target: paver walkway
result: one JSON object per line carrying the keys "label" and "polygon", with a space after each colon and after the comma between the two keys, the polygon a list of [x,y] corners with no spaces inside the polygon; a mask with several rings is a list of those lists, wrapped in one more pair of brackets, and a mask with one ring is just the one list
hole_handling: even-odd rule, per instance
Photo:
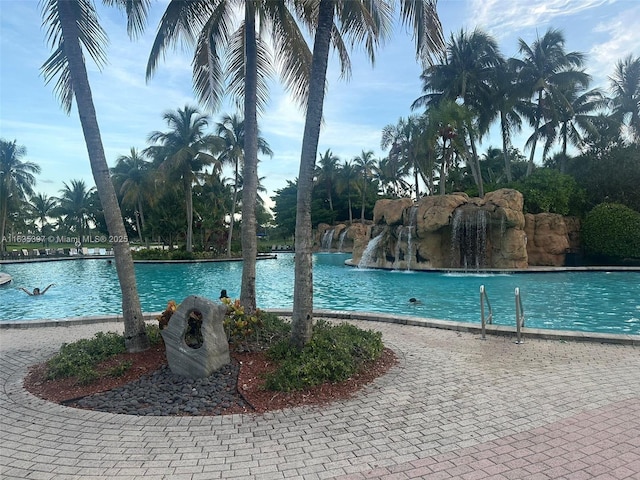
{"label": "paver walkway", "polygon": [[475,334],[374,322],[354,321],[357,325],[382,331],[385,343],[396,351],[401,363],[352,399],[320,408],[299,408],[270,413],[262,416],[238,415],[219,417],[138,417],[79,410],[52,404],[32,396],[22,389],[22,380],[29,366],[56,352],[61,343],[92,336],[96,331],[116,330],[117,323],[74,326],[0,330],[0,479],[66,479],[79,478],[156,479],[212,479],[216,478],[261,479],[381,478],[386,479],[640,479],[640,347],[529,339],[520,346],[507,337],[490,337],[484,342]]}

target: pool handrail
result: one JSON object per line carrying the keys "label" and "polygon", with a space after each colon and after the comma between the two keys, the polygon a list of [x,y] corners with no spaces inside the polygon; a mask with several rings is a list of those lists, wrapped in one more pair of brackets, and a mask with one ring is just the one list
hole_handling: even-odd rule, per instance
{"label": "pool handrail", "polygon": [[[492,324],[493,316],[492,308],[484,285],[480,285],[480,298],[481,320],[481,339],[486,340],[486,323]],[[485,302],[488,308],[489,315],[485,319]]]}
{"label": "pool handrail", "polygon": [[516,322],[516,338],[517,336],[516,344],[520,344],[524,343],[522,337],[522,328],[525,324],[525,320],[524,311],[520,294],[520,290],[517,286],[515,289],[515,300]]}

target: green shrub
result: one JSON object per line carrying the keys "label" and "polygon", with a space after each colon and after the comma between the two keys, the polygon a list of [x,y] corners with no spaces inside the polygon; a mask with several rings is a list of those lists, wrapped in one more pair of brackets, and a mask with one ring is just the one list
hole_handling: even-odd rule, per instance
{"label": "green shrub", "polygon": [[122,335],[112,332],[105,333],[97,332],[92,339],[84,339],[68,344],[63,344],[58,354],[52,358],[47,363],[47,378],[51,379],[64,378],[75,376],[81,379],[81,377],[87,379],[92,376],[91,371],[97,364],[105,359],[118,354],[126,352],[124,337]]}
{"label": "green shrub", "polygon": [[584,221],[581,232],[584,246],[587,254],[604,256],[619,259],[636,259],[640,258],[640,213],[633,210],[621,204],[602,203],[589,212]]}
{"label": "green shrub", "polygon": [[180,250],[177,250],[170,253],[170,259],[173,260],[194,260],[196,257],[194,253]]}
{"label": "green shrub", "polygon": [[155,346],[160,344],[163,340],[161,336],[160,329],[158,325],[154,325],[146,324],[146,332],[151,346]]}
{"label": "green shrub", "polygon": [[548,168],[541,168],[535,170],[530,176],[520,181],[512,183],[511,187],[521,192],[524,198],[524,209],[526,213],[555,213],[563,215],[569,215],[582,216],[586,205],[586,193],[577,184],[573,177],[563,174],[556,170]]}
{"label": "green shrub", "polygon": [[288,391],[304,389],[327,382],[339,382],[347,380],[368,362],[377,359],[383,351],[383,345],[380,332],[366,331],[347,323],[334,325],[320,320],[314,327],[312,338],[301,351],[295,351],[289,345],[287,340],[283,340],[277,343],[268,350],[268,357],[279,363],[277,370],[271,374],[267,375],[265,384],[267,389],[279,391]]}

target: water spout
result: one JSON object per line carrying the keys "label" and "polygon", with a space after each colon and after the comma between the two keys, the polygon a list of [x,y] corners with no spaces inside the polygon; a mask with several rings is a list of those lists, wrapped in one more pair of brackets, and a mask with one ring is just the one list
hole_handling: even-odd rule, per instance
{"label": "water spout", "polygon": [[452,267],[457,268],[462,268],[466,270],[479,270],[486,267],[487,259],[487,242],[488,214],[485,210],[479,209],[456,209],[452,222],[451,251],[452,249]]}
{"label": "water spout", "polygon": [[369,267],[373,265],[377,262],[377,249],[384,236],[384,231],[377,236],[368,242],[367,246],[363,253],[361,258],[358,264],[358,268],[365,268]]}

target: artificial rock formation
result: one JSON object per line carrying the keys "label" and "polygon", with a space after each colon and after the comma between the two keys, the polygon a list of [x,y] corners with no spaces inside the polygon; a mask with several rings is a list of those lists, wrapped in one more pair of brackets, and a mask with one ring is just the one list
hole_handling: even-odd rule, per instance
{"label": "artificial rock formation", "polygon": [[449,195],[424,197],[415,204],[406,200],[383,200],[381,206],[376,205],[374,223],[368,230],[363,240],[355,238],[352,263],[367,267],[418,270],[460,268],[472,270],[493,269],[523,269],[531,265],[564,265],[566,252],[578,249],[579,222],[554,214],[523,215],[523,194],[513,189],[502,189],[489,193],[483,198],[471,198],[462,192]]}
{"label": "artificial rock formation", "polygon": [[[227,306],[215,304],[206,298],[195,296],[189,296],[183,301],[172,315],[167,327],[160,332],[164,340],[168,364],[173,374],[194,378],[207,377],[220,368],[230,362],[228,342],[224,331],[223,322]],[[186,336],[190,337],[188,343]]]}

